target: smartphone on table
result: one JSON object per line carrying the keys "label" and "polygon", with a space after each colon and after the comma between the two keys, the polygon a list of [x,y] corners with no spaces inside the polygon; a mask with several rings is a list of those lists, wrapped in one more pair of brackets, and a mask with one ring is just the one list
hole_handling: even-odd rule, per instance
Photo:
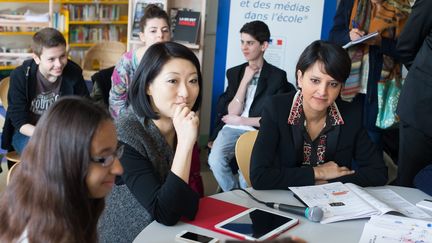
{"label": "smartphone on table", "polygon": [[180,242],[197,243],[215,243],[219,242],[218,239],[203,235],[185,230],[180,233],[176,235],[176,241]]}

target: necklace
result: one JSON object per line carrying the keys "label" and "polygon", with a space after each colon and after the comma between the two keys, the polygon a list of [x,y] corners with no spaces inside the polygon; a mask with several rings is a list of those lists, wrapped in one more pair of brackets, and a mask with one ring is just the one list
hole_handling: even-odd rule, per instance
{"label": "necklace", "polygon": [[[308,128],[306,118],[304,121],[304,126],[307,132],[309,129]],[[326,126],[326,122],[324,119],[323,127],[321,128],[325,128]]]}

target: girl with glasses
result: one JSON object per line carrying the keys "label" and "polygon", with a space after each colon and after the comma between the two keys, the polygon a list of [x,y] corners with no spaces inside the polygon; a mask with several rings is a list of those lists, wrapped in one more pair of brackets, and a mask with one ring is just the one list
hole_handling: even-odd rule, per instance
{"label": "girl with glasses", "polygon": [[104,198],[112,189],[116,176],[123,174],[123,169],[118,159],[122,152],[122,147],[118,147],[117,136],[114,125],[107,111],[82,98],[72,97],[67,97],[59,100],[43,115],[37,125],[34,133],[22,155],[20,163],[12,176],[10,183],[0,199],[0,242],[98,242],[97,223],[105,205]]}

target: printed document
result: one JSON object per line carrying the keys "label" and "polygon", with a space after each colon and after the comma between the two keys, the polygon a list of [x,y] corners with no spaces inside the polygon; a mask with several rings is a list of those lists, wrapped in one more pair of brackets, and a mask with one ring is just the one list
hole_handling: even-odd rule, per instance
{"label": "printed document", "polygon": [[432,243],[432,221],[427,221],[392,215],[384,215],[380,216],[372,216],[370,220],[365,224],[361,238],[359,243],[399,243],[404,242],[409,243],[411,242]]}
{"label": "printed document", "polygon": [[357,185],[350,183],[344,184],[340,182],[336,182],[327,184],[310,186],[296,187],[288,187],[292,192],[309,207],[317,206],[323,209],[324,215],[321,221],[322,224],[345,220],[370,217],[373,215],[382,215],[389,212],[396,212],[412,218],[431,218],[431,216],[404,199],[390,189],[371,189],[367,191]]}
{"label": "printed document", "polygon": [[361,37],[360,38],[350,42],[344,45],[343,48],[346,49],[354,45],[361,43],[374,37],[378,35],[379,34],[376,30],[375,32],[370,33]]}

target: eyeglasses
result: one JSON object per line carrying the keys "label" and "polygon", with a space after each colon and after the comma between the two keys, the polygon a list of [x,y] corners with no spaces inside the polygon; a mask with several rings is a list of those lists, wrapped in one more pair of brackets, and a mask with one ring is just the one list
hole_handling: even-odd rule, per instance
{"label": "eyeglasses", "polygon": [[106,157],[91,157],[92,162],[99,163],[104,167],[107,167],[113,164],[115,158],[119,158],[122,156],[124,149],[124,145],[120,145],[113,154],[110,155]]}

